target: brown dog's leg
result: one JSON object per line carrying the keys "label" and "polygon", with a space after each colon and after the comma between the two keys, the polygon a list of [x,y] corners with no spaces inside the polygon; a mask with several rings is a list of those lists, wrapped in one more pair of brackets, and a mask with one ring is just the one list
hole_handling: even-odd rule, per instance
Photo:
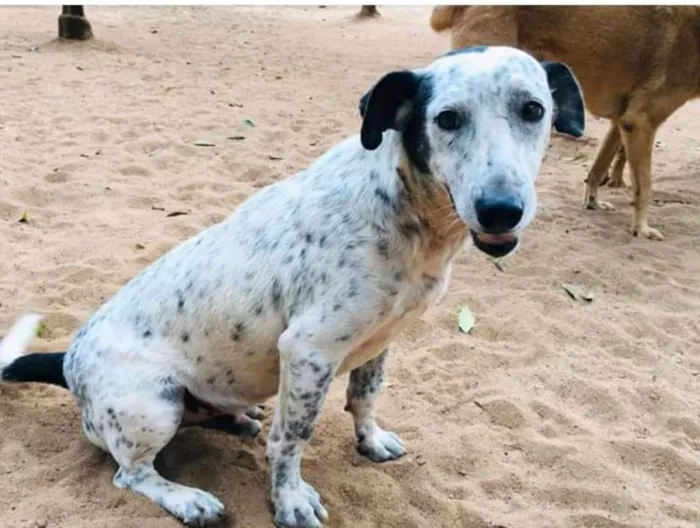
{"label": "brown dog's leg", "polygon": [[610,177],[607,183],[608,186],[614,188],[624,188],[625,186],[623,175],[624,168],[627,161],[626,153],[624,147],[620,147],[612,169],[610,173]]}
{"label": "brown dog's leg", "polygon": [[597,154],[593,164],[587,175],[586,182],[585,205],[587,209],[600,210],[610,210],[614,208],[611,203],[598,201],[597,196],[599,186],[601,182],[605,177],[615,155],[622,146],[619,129],[616,122],[612,122],[605,138]]}
{"label": "brown dog's leg", "polygon": [[621,120],[622,138],[629,161],[633,183],[634,193],[634,209],[633,232],[634,236],[642,236],[654,240],[663,240],[663,236],[660,231],[649,226],[647,222],[647,212],[652,198],[651,165],[652,153],[656,129],[649,118],[644,114],[631,118],[623,116]]}

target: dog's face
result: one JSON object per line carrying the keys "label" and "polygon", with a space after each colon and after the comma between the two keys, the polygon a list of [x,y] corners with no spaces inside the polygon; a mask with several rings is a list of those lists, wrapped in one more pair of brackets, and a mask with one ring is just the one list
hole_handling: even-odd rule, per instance
{"label": "dog's face", "polygon": [[492,256],[504,256],[517,247],[519,232],[532,221],[536,208],[535,182],[549,141],[551,127],[576,137],[582,136],[584,127],[584,108],[581,90],[571,70],[562,63],[549,62],[541,63],[525,52],[509,47],[478,47],[450,52],[424,69],[392,72],[384,76],[360,101],[360,111],[363,118],[361,140],[365,149],[374,150],[381,144],[384,130],[392,129],[400,132],[405,151],[421,177],[434,178],[446,187],[452,198],[456,212],[470,229],[476,246]]}

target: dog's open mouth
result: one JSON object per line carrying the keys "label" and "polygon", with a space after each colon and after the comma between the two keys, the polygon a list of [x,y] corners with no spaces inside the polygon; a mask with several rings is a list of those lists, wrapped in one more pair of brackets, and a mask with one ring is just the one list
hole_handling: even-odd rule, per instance
{"label": "dog's open mouth", "polygon": [[518,237],[516,233],[493,234],[487,233],[479,233],[471,231],[472,238],[476,247],[487,254],[492,257],[499,258],[507,255],[513,251],[518,245]]}

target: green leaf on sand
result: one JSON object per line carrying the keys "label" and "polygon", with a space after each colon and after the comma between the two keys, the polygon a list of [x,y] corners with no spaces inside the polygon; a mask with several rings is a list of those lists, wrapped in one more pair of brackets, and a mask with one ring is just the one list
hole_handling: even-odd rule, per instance
{"label": "green leaf on sand", "polygon": [[244,121],[245,124],[251,127],[255,127],[255,124],[253,120],[249,118],[246,118]]}
{"label": "green leaf on sand", "polygon": [[18,221],[21,223],[28,223],[28,215],[27,211],[24,211]]}
{"label": "green leaf on sand", "polygon": [[40,338],[42,338],[46,332],[47,328],[44,322],[39,322],[39,323],[36,329],[36,336]]}
{"label": "green leaf on sand", "polygon": [[136,243],[135,245],[135,249],[140,250],[144,250],[146,246],[140,243]]}
{"label": "green leaf on sand", "polygon": [[200,147],[214,147],[215,145],[214,143],[208,140],[201,139],[194,141],[194,145]]}
{"label": "green leaf on sand", "polygon": [[458,321],[460,330],[465,333],[470,333],[475,323],[475,319],[471,311],[468,307],[464,306],[461,309],[458,315]]}

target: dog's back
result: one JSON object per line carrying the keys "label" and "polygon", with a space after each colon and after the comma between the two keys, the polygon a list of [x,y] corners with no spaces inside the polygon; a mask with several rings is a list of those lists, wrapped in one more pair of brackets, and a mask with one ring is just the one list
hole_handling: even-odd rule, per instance
{"label": "dog's back", "polygon": [[542,59],[563,61],[572,67],[583,87],[587,104],[593,114],[603,117],[614,118],[623,112],[629,95],[639,90],[687,99],[694,96],[700,79],[700,8],[696,6],[438,6],[433,11],[430,23],[435,31],[451,30],[452,48],[479,44],[501,44],[519,47]]}

